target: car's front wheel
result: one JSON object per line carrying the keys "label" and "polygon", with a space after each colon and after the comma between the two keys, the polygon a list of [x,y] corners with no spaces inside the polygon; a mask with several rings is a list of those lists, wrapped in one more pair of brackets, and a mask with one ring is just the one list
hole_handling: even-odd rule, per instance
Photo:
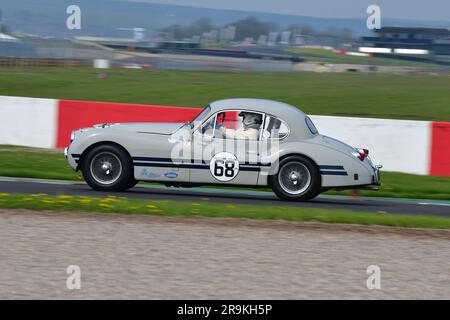
{"label": "car's front wheel", "polygon": [[114,145],[107,144],[96,146],[91,150],[82,158],[81,169],[84,178],[88,185],[95,190],[112,191],[121,191],[126,190],[132,187],[136,184],[136,180],[134,178],[132,161],[127,153],[119,147]]}
{"label": "car's front wheel", "polygon": [[275,194],[281,199],[295,201],[304,201],[309,200],[315,197],[320,193],[321,183],[321,179],[319,171],[314,163],[305,157],[299,156],[291,156],[281,160],[276,174],[270,176],[269,179],[270,184]]}

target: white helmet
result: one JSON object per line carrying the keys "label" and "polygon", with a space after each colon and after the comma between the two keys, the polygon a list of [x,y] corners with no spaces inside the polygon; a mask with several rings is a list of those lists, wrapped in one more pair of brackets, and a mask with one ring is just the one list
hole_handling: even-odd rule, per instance
{"label": "white helmet", "polygon": [[243,117],[243,124],[245,129],[249,128],[253,128],[258,129],[259,127],[262,123],[262,116],[259,114],[247,112],[241,112],[240,111],[239,116]]}

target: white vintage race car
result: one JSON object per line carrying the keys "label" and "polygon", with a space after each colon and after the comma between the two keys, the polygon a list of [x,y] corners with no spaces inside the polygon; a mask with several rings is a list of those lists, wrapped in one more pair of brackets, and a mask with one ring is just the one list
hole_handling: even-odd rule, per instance
{"label": "white vintage race car", "polygon": [[374,166],[368,155],[368,150],[355,148],[335,139],[319,134],[311,119],[296,107],[280,102],[257,99],[227,99],[211,103],[190,123],[146,123],[102,124],[72,132],[70,146],[64,150],[71,168],[81,170],[87,183],[95,190],[119,191],[131,188],[139,181],[159,182],[169,186],[230,185],[248,187],[270,187],[280,198],[288,200],[307,200],[316,197],[319,193],[332,188],[344,189],[373,188],[380,184],[379,166]]}

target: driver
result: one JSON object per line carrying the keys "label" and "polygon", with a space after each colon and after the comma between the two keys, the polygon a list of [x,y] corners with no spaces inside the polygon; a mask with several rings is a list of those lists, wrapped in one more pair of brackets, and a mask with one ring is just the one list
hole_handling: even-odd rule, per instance
{"label": "driver", "polygon": [[219,130],[225,138],[234,139],[243,139],[258,140],[259,130],[262,123],[262,116],[259,114],[248,112],[243,111],[239,113],[239,116],[243,118],[242,123],[242,127],[238,129],[234,129],[226,128],[222,126]]}

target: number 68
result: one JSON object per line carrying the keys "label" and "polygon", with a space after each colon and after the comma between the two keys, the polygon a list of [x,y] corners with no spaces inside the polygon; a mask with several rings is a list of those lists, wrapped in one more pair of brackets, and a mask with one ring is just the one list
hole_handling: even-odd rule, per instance
{"label": "number 68", "polygon": [[233,177],[234,175],[235,162],[232,160],[216,160],[214,166],[214,175],[218,177],[223,177],[225,174],[225,177]]}

